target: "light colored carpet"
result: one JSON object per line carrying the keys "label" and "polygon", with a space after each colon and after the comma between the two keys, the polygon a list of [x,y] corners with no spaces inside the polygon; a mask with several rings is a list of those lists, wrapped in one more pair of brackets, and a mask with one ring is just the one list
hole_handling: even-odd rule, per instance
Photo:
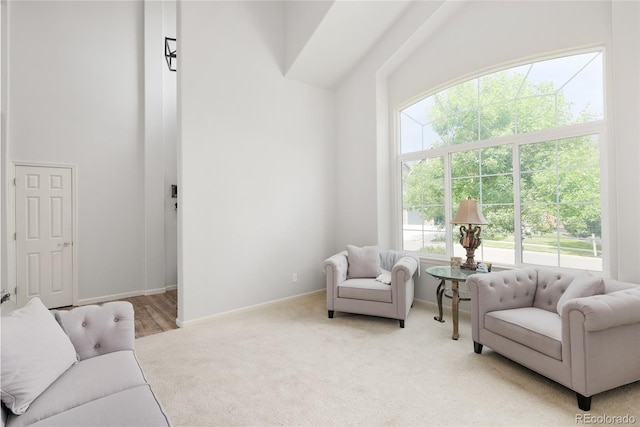
{"label": "light colored carpet", "polygon": [[[332,319],[327,318],[325,293],[321,292],[250,311],[213,319],[202,324],[136,339],[136,352],[147,377],[175,426],[432,426],[527,425],[570,426],[582,423],[575,417],[586,414],[577,408],[575,393],[485,348],[481,355],[474,354],[469,319],[461,316],[459,341],[451,340],[452,326],[450,314],[445,313],[446,324],[432,320],[437,310],[431,305],[415,303],[403,330],[395,320],[339,313]],[[598,416],[632,416],[640,426],[640,381],[593,397],[590,421],[612,421]]]}

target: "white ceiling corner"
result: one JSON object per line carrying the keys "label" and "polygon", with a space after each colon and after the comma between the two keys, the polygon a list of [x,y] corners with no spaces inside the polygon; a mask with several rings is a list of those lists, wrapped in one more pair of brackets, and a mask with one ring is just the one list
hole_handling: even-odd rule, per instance
{"label": "white ceiling corner", "polygon": [[331,89],[335,87],[388,30],[414,0],[337,0],[333,1],[291,2],[286,7],[286,53],[285,73],[286,77]]}

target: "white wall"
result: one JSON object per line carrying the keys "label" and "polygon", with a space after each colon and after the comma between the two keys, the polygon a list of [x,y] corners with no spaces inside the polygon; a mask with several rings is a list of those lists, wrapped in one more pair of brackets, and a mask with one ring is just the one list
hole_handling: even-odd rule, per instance
{"label": "white wall", "polygon": [[7,156],[10,161],[52,162],[78,165],[78,233],[76,237],[79,265],[78,298],[82,301],[106,296],[139,292],[145,289],[144,159],[143,142],[144,129],[143,42],[143,5],[142,1],[102,2],[17,1],[8,3],[9,24],[7,53],[8,63],[8,85]]}
{"label": "white wall", "polygon": [[165,289],[165,268],[159,268],[165,264],[165,203],[167,196],[164,183],[164,107],[164,87],[163,78],[165,66],[163,28],[163,2],[144,0],[144,74],[143,78],[144,86],[144,147],[143,151],[144,165],[144,221],[145,231],[144,238],[145,274],[144,282],[145,290],[153,289],[157,292]]}
{"label": "white wall", "polygon": [[146,291],[156,292],[177,284],[177,211],[175,207],[177,199],[171,197],[171,185],[177,184],[177,147],[176,72],[170,71],[165,58],[165,37],[176,38],[176,1],[144,0],[144,20],[145,62],[144,73],[145,95],[145,146],[144,151],[145,165],[145,221]]}
{"label": "white wall", "polygon": [[346,244],[364,245],[377,243],[386,247],[391,247],[389,182],[390,178],[388,166],[389,150],[388,92],[386,75],[401,53],[404,45],[409,44],[417,31],[427,22],[439,21],[441,2],[415,2],[342,83],[337,91],[337,119],[338,197],[338,217],[336,250],[343,250]]}
{"label": "white wall", "polygon": [[[638,3],[630,2],[557,2],[478,2],[458,3],[459,10],[442,18],[437,10],[434,14],[423,13],[422,23],[415,23],[419,4],[402,17],[386,38],[398,37],[399,27],[412,32],[390,53],[384,42],[369,55],[338,90],[339,203],[339,244],[354,243],[386,242],[393,233],[391,221],[377,220],[370,212],[377,212],[381,219],[392,197],[376,180],[375,160],[379,165],[388,161],[388,140],[393,137],[392,112],[400,104],[421,93],[495,65],[537,55],[595,44],[604,44],[607,48],[609,84],[616,80],[607,99],[614,137],[609,154],[610,172],[618,174],[609,180],[616,185],[610,221],[614,246],[611,250],[613,277],[640,282],[637,258],[640,237],[630,218],[639,216],[637,174],[628,172],[640,169],[638,150],[638,90],[639,22]],[[423,274],[416,290],[417,298],[434,301],[436,282]],[[621,109],[630,113],[628,119],[613,118]],[[370,108],[375,101],[387,100],[388,105]],[[416,36],[425,37],[416,47]],[[389,107],[389,116],[379,114]],[[379,55],[387,55],[387,61],[379,59]],[[378,81],[374,84],[371,78],[378,75]],[[625,164],[622,172],[616,165]],[[617,11],[612,17],[612,7]]]}
{"label": "white wall", "polygon": [[614,247],[613,272],[621,280],[640,282],[640,265],[638,261],[640,250],[640,229],[637,225],[640,214],[640,179],[637,172],[640,167],[640,2],[625,2],[613,1],[612,6],[612,40],[611,47],[612,53],[611,66],[612,100],[610,108],[612,115],[611,149],[608,154],[612,181],[616,182],[616,188],[612,190],[612,209],[611,214],[613,243]]}
{"label": "white wall", "polygon": [[[194,2],[179,2],[178,19],[178,38],[179,182],[180,188],[179,229],[179,321],[184,324],[199,318],[323,288],[322,261],[332,253],[335,236],[335,164],[334,97],[331,92],[283,78],[284,46],[284,6],[282,2]],[[292,273],[298,273],[298,284],[292,284]]]}
{"label": "white wall", "polygon": [[6,6],[6,0],[0,1],[0,51],[3,53],[0,57],[0,205],[3,209],[0,209],[0,289],[9,290],[8,282],[7,255],[7,212],[5,207],[8,203],[7,151],[6,136],[6,85],[7,81],[6,76],[6,62],[4,54],[6,50],[7,19]]}
{"label": "white wall", "polygon": [[[2,129],[3,192],[2,219],[3,235],[5,231],[9,206],[5,202],[10,195],[4,179],[11,176],[14,161],[74,164],[78,166],[78,215],[79,231],[76,240],[79,262],[78,303],[85,303],[159,291],[177,283],[177,216],[169,186],[176,183],[176,75],[168,71],[164,59],[164,35],[175,37],[175,1],[103,1],[81,2],[53,1],[7,2],[3,1],[2,31],[3,75],[2,118],[8,122]],[[13,288],[13,275],[7,272],[12,260],[7,258],[6,240],[3,236],[2,259],[2,288]]]}
{"label": "white wall", "polygon": [[[162,68],[163,88],[163,128],[164,166],[164,211],[165,285],[172,286],[178,284],[177,273],[177,220],[178,214],[174,204],[179,203],[179,199],[171,198],[171,185],[177,185],[177,73],[169,70],[165,63]],[[163,7],[163,37],[176,38],[176,0],[162,1]]]}

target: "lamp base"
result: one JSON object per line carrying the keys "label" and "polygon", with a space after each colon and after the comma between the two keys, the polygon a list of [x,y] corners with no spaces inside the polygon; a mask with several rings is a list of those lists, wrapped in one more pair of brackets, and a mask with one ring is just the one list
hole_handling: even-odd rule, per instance
{"label": "lamp base", "polygon": [[468,228],[463,225],[460,228],[460,243],[466,251],[466,261],[461,266],[462,269],[473,270],[477,270],[477,264],[475,261],[475,250],[480,246],[481,242],[480,235],[481,229],[480,227],[469,224]]}
{"label": "lamp base", "polygon": [[467,256],[466,260],[461,266],[461,268],[469,270],[476,270],[477,268],[477,264],[475,261],[475,251],[477,247],[477,245],[476,245],[469,247],[465,247]]}
{"label": "lamp base", "polygon": [[477,264],[474,262],[470,262],[468,261],[461,265],[462,270],[463,269],[468,270],[474,270],[474,272],[477,268]]}

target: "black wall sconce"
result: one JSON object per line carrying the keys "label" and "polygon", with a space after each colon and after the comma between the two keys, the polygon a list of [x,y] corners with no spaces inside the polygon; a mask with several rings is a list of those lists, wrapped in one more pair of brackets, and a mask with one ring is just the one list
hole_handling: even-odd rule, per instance
{"label": "black wall sconce", "polygon": [[171,38],[165,37],[165,56],[168,67],[170,71],[176,71],[177,49],[177,43],[176,38]]}

